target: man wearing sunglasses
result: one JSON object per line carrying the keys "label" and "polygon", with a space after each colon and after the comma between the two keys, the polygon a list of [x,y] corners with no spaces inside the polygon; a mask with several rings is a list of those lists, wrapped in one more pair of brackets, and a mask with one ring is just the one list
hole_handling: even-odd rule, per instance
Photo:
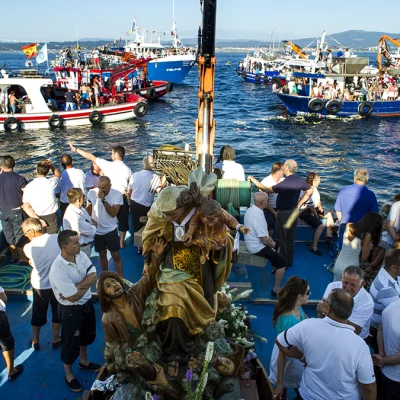
{"label": "man wearing sunglasses", "polygon": [[348,319],[347,323],[355,328],[355,333],[365,340],[368,345],[369,343],[369,332],[371,320],[373,312],[374,304],[372,297],[364,288],[364,273],[362,269],[357,266],[348,266],[344,271],[342,277],[342,281],[332,282],[327,287],[321,302],[317,306],[318,317],[322,318],[325,317],[329,309],[329,307],[324,300],[328,298],[329,293],[336,288],[342,288],[353,297],[354,303],[354,307],[352,313]]}

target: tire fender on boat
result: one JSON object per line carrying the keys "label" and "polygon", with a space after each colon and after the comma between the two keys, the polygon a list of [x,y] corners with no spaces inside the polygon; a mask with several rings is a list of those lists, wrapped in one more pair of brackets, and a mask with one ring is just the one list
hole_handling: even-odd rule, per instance
{"label": "tire fender on boat", "polygon": [[143,102],[140,102],[136,104],[134,109],[134,113],[136,116],[137,117],[143,117],[147,114],[148,110],[148,104]]}
{"label": "tire fender on boat", "polygon": [[20,130],[21,126],[21,121],[14,117],[10,117],[5,120],[3,125],[6,132],[15,132]]}
{"label": "tire fender on boat", "polygon": [[365,117],[370,116],[373,111],[373,105],[371,102],[367,102],[367,101],[359,104],[358,109],[359,115]]}
{"label": "tire fender on boat", "polygon": [[61,128],[63,125],[64,121],[59,115],[55,115],[55,114],[51,116],[48,121],[49,127],[52,129]]}
{"label": "tire fender on boat", "polygon": [[320,112],[323,110],[324,106],[324,102],[322,99],[318,98],[313,98],[309,101],[308,106],[308,108],[313,112]]}
{"label": "tire fender on boat", "polygon": [[247,75],[246,71],[244,71],[241,73],[241,77],[244,79],[248,78],[247,77]]}
{"label": "tire fender on boat", "polygon": [[103,118],[103,114],[97,110],[95,110],[91,112],[89,116],[89,121],[90,121],[92,125],[96,125],[100,123],[102,123],[101,122]]}
{"label": "tire fender on boat", "polygon": [[236,73],[239,77],[241,75],[241,71],[242,70],[238,69],[237,68]]}
{"label": "tire fender on boat", "polygon": [[325,107],[328,114],[335,115],[341,110],[342,104],[340,101],[332,99],[333,100],[328,101]]}
{"label": "tire fender on boat", "polygon": [[172,91],[174,86],[172,82],[168,82],[166,86],[166,90],[167,92],[171,92]]}
{"label": "tire fender on boat", "polygon": [[264,80],[264,84],[269,84],[270,82],[270,80],[268,76],[266,75],[264,75],[263,82]]}
{"label": "tire fender on boat", "polygon": [[153,99],[154,99],[156,95],[156,91],[154,87],[150,87],[152,88],[148,88],[146,95],[147,98],[152,100]]}
{"label": "tire fender on boat", "polygon": [[257,82],[258,84],[261,80],[261,75],[259,74],[258,73],[255,77],[256,84]]}

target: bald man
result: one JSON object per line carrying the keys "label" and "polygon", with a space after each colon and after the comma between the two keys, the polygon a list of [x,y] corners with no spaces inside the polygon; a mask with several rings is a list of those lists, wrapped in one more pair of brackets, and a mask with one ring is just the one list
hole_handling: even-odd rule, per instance
{"label": "bald man", "polygon": [[305,194],[301,200],[303,202],[307,201],[312,194],[312,189],[305,179],[297,175],[298,166],[296,161],[290,159],[285,161],[283,168],[286,179],[271,187],[267,187],[263,185],[252,176],[247,178],[256,185],[261,190],[267,193],[278,193],[276,205],[278,210],[277,219],[277,238],[281,243],[281,254],[288,262],[289,266],[293,265],[294,251],[294,242],[299,213],[299,200],[300,192],[304,190]]}
{"label": "bald man", "polygon": [[121,192],[111,188],[111,182],[108,177],[104,176],[99,179],[98,187],[89,191],[87,198],[88,201],[87,210],[89,214],[97,223],[96,233],[94,239],[95,250],[99,253],[100,265],[103,271],[107,271],[108,267],[107,250],[109,250],[113,259],[116,270],[122,279],[124,277],[122,260],[119,253],[120,247],[120,239],[118,233],[117,215],[123,202],[123,198]]}
{"label": "bald man", "polygon": [[276,270],[275,277],[275,284],[270,294],[275,298],[280,290],[280,286],[287,266],[287,262],[279,253],[280,243],[271,238],[268,232],[268,226],[264,216],[264,211],[268,206],[268,195],[264,192],[255,193],[254,199],[254,203],[251,207],[247,209],[244,219],[244,225],[250,229],[249,233],[245,235],[246,247],[250,253],[263,257],[270,261],[272,266]]}

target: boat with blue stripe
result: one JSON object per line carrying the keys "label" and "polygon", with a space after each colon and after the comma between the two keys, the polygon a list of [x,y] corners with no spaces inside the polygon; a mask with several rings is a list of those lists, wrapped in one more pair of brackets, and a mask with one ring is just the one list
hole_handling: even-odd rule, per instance
{"label": "boat with blue stripe", "polygon": [[356,116],[367,117],[389,117],[400,116],[400,98],[385,94],[386,90],[379,86],[380,75],[375,73],[376,69],[369,67],[369,58],[335,58],[331,73],[314,73],[294,72],[292,81],[275,93],[291,115],[302,115],[306,113],[344,117],[352,117]]}

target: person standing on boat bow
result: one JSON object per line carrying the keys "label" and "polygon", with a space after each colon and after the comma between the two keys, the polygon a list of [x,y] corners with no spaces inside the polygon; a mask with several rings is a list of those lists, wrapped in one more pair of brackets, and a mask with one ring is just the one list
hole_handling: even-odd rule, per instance
{"label": "person standing on boat bow", "polygon": [[[277,238],[281,244],[281,248],[280,253],[283,258],[287,260],[290,267],[293,263],[294,253],[294,242],[299,214],[299,207],[311,197],[313,191],[310,185],[301,177],[297,174],[298,166],[296,160],[286,160],[283,166],[283,171],[286,177],[285,180],[271,187],[266,187],[256,180],[253,176],[249,176],[248,180],[256,184],[259,189],[267,193],[278,193],[276,205],[278,209],[277,220]],[[301,191],[305,192],[303,198],[299,201]]]}
{"label": "person standing on boat bow", "polygon": [[126,233],[129,229],[129,196],[128,198],[129,183],[132,176],[132,171],[123,161],[125,154],[125,148],[121,146],[112,147],[111,156],[112,161],[108,161],[104,159],[94,156],[93,154],[76,147],[71,143],[69,143],[72,152],[78,154],[94,163],[101,169],[105,176],[110,178],[113,189],[119,191],[123,197],[123,203],[119,209],[118,216],[117,214],[120,240],[120,247],[123,248],[125,244]]}

